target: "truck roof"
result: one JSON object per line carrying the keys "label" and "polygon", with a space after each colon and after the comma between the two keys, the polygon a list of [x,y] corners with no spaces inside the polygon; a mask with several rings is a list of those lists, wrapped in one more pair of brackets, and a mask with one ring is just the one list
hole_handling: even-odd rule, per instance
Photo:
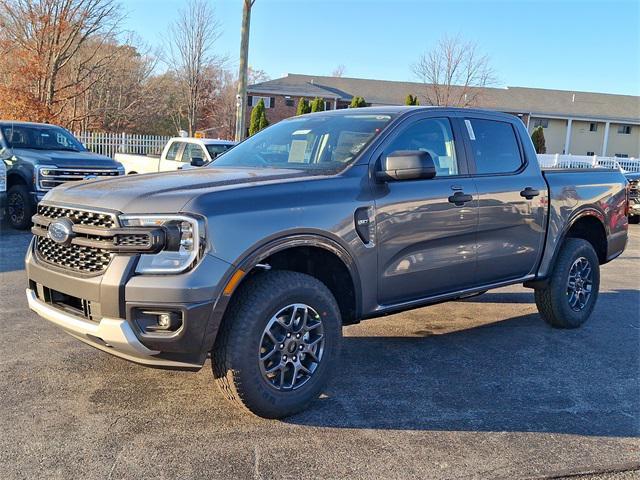
{"label": "truck roof", "polygon": [[181,141],[191,143],[199,143],[205,145],[209,145],[213,144],[220,145],[234,145],[237,143],[229,140],[219,139],[202,138],[188,137],[173,137],[168,141]]}
{"label": "truck roof", "polygon": [[50,127],[54,127],[63,128],[58,125],[45,123],[30,122],[22,121],[4,120],[0,120],[0,126],[31,126]]}
{"label": "truck roof", "polygon": [[404,105],[400,106],[385,106],[363,107],[356,109],[345,109],[331,110],[320,112],[305,114],[308,115],[343,115],[348,113],[353,114],[357,113],[368,114],[378,114],[382,115],[386,114],[397,115],[402,115],[411,112],[441,110],[443,113],[448,112],[463,112],[466,114],[474,114],[498,116],[512,120],[514,115],[495,110],[442,106],[409,106]]}

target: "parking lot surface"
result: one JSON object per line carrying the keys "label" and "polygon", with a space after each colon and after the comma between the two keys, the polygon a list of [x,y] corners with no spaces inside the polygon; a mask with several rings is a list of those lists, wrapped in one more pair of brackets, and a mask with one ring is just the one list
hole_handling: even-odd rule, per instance
{"label": "parking lot surface", "polygon": [[552,330],[538,316],[531,291],[514,285],[475,298],[426,308],[346,327],[341,366],[325,394],[303,413],[281,422],[250,417],[229,406],[215,388],[209,363],[198,374],[149,369],[104,354],[69,337],[28,310],[24,293],[26,280],[22,260],[30,235],[4,229],[0,235],[0,474],[3,479],[230,478],[254,479],[361,478],[507,479],[528,478],[556,478],[584,472],[585,478],[638,479],[640,466],[640,227],[631,225],[629,246],[622,257],[602,268],[601,294],[592,319],[580,330]]}

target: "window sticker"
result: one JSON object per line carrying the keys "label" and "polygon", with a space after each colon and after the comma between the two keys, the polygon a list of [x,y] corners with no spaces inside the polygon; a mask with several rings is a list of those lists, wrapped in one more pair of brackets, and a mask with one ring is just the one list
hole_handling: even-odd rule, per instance
{"label": "window sticker", "polygon": [[465,119],[464,121],[470,138],[472,140],[476,140],[476,138],[470,120]]}

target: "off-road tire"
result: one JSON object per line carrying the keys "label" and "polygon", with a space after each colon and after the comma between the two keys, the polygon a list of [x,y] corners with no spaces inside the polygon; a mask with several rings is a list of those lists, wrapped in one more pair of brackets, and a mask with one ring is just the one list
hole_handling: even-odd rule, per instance
{"label": "off-road tire", "polygon": [[[335,366],[339,351],[342,333],[340,312],[336,300],[324,284],[312,276],[292,271],[267,271],[256,274],[244,282],[234,294],[224,318],[212,352],[212,367],[217,384],[227,398],[238,406],[256,415],[267,418],[284,418],[305,409],[311,401],[319,396]],[[315,309],[321,315],[325,338],[323,356],[312,376],[307,382],[295,390],[281,391],[271,386],[261,372],[258,354],[264,329],[271,318],[286,305],[303,303]]]}
{"label": "off-road tire", "polygon": [[[9,223],[12,228],[20,230],[27,230],[32,224],[32,217],[35,213],[35,206],[30,193],[25,185],[18,184],[13,186],[8,190],[7,197],[7,212],[6,216]],[[17,211],[18,206],[22,211]],[[20,206],[15,202],[21,202]]]}
{"label": "off-road tire", "polygon": [[[568,238],[564,243],[558,256],[551,276],[546,286],[535,290],[535,299],[538,310],[543,319],[552,327],[570,329],[579,327],[588,320],[594,308],[598,298],[600,277],[598,256],[590,243],[582,239]],[[584,308],[579,311],[573,310],[570,305],[567,292],[569,273],[574,262],[582,256],[587,259],[593,271],[593,277],[591,294]]]}

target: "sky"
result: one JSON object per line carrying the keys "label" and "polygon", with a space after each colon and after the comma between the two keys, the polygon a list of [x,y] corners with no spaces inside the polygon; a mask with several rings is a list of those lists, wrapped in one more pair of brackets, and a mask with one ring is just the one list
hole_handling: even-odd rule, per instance
{"label": "sky", "polygon": [[[341,64],[345,66],[345,77],[367,78],[404,81],[419,81],[412,72],[412,66],[422,54],[433,48],[441,37],[458,35],[477,44],[481,51],[488,55],[499,80],[498,86],[515,86],[634,95],[640,95],[640,0],[559,0],[513,1],[349,0],[257,0],[252,8],[249,64],[275,78],[291,73],[329,75]],[[136,32],[143,41],[153,47],[159,47],[165,40],[167,27],[186,2],[182,0],[120,0],[127,17],[123,28]],[[221,34],[215,46],[216,54],[228,57],[228,67],[237,69],[243,0],[210,0],[221,26]]]}

